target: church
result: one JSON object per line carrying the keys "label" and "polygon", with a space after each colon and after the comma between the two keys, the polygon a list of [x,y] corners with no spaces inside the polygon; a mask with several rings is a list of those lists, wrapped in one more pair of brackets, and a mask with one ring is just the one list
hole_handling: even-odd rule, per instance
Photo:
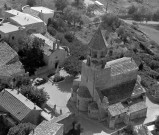
{"label": "church", "polygon": [[106,31],[99,28],[94,35],[88,45],[89,49],[88,50],[88,54],[87,59],[82,62],[81,78],[79,82],[74,81],[72,89],[71,101],[75,102],[76,106],[79,111],[87,112],[89,117],[93,119],[101,120],[105,120],[108,124],[109,128],[114,129],[117,124],[122,123],[128,124],[131,121],[137,119],[146,117],[147,113],[146,99],[145,90],[140,84],[141,80],[140,76],[137,75],[138,67],[135,62],[131,57],[123,57],[115,60],[109,61],[109,57],[111,45],[109,45],[105,38]]}

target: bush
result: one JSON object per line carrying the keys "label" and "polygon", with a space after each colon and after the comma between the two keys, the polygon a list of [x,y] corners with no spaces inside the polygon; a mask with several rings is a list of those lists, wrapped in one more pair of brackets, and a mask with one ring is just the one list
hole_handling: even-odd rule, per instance
{"label": "bush", "polygon": [[64,77],[62,76],[56,76],[55,74],[55,78],[52,80],[55,82],[59,82],[64,80]]}
{"label": "bush", "polygon": [[44,104],[48,101],[49,97],[50,96],[46,93],[48,92],[46,92],[42,89],[37,89],[39,88],[29,85],[25,86],[22,86],[21,89],[21,94],[28,98],[30,100],[37,105],[37,106],[42,107],[43,105]]}
{"label": "bush", "polygon": [[32,7],[36,5],[36,0],[27,0],[27,6],[28,4],[31,8]]}
{"label": "bush", "polygon": [[9,131],[7,135],[29,135],[30,133],[36,126],[30,123],[21,123],[9,129]]}
{"label": "bush", "polygon": [[55,36],[56,35],[56,31],[51,25],[47,27],[47,30],[50,35]]}
{"label": "bush", "polygon": [[65,37],[65,39],[69,42],[73,42],[74,38],[74,35],[73,34],[69,32],[70,33],[66,33],[64,37]]}

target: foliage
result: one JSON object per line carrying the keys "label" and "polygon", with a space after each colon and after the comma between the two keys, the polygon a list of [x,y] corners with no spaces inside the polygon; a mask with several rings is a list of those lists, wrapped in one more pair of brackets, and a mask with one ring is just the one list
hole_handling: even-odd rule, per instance
{"label": "foliage", "polygon": [[75,76],[79,74],[80,72],[81,74],[81,67],[82,61],[80,60],[84,60],[86,58],[87,54],[88,46],[84,45],[80,42],[78,40],[74,40],[72,43],[68,44],[69,50],[70,50],[70,54],[71,56],[66,59],[63,65],[63,66],[66,71],[67,72],[72,75]]}
{"label": "foliage", "polygon": [[157,117],[154,124],[157,131],[159,131],[159,116],[157,116]]}
{"label": "foliage", "polygon": [[44,45],[44,44],[43,40],[42,40],[38,38],[32,38],[34,39],[28,38],[26,41],[26,38],[23,42],[24,46],[24,48],[18,52],[20,59],[20,60],[24,66],[25,70],[30,73],[28,74],[31,75],[35,73],[33,72],[35,72],[37,68],[44,66],[45,64],[43,60],[43,50],[41,49]]}
{"label": "foliage", "polygon": [[53,25],[49,25],[47,28],[48,33],[53,36],[55,36],[57,32],[56,31],[52,26]]}
{"label": "foliage", "polygon": [[93,4],[89,4],[87,8],[87,13],[93,13],[94,15],[94,11],[98,9],[97,5]]}
{"label": "foliage", "polygon": [[153,17],[153,21],[159,21],[159,9],[154,13]]}
{"label": "foliage", "polygon": [[121,24],[121,20],[119,20],[119,19],[116,15],[109,13],[107,15],[106,13],[103,17],[102,15],[102,21],[101,26],[104,28],[108,28],[109,26],[112,30],[116,30],[118,27],[119,29],[119,27]]}
{"label": "foliage", "polygon": [[83,132],[83,128],[81,128],[81,124],[76,121],[72,122],[72,127],[71,131],[70,129],[68,133],[64,134],[65,135],[79,135]]}
{"label": "foliage", "polygon": [[128,14],[132,15],[133,14],[137,11],[137,7],[135,5],[131,5],[128,10]]}
{"label": "foliage", "polygon": [[56,9],[62,11],[63,13],[64,8],[67,7],[68,2],[66,1],[68,0],[55,0],[55,5]]}
{"label": "foliage", "polygon": [[31,85],[31,82],[29,77],[22,77],[21,79],[17,81],[15,86],[16,88],[20,88],[22,85],[27,86],[27,85]]}
{"label": "foliage", "polygon": [[21,123],[9,129],[9,131],[7,135],[29,135],[29,134],[33,129],[34,131],[34,129],[36,126],[30,123]]}
{"label": "foliage", "polygon": [[73,76],[77,76],[80,72],[81,74],[81,61],[78,60],[78,59],[71,56],[72,57],[67,58],[64,63],[63,66],[67,73],[68,73]]}
{"label": "foliage", "polygon": [[72,26],[72,23],[75,28],[76,24],[79,24],[79,26],[82,20],[81,15],[78,10],[75,9],[69,6],[66,8],[65,7],[64,14],[64,18],[70,26],[71,24]]}
{"label": "foliage", "polygon": [[55,78],[52,80],[55,82],[59,82],[64,80],[64,77],[63,76],[55,75]]}
{"label": "foliage", "polygon": [[73,42],[74,38],[74,35],[72,33],[68,32],[67,32],[64,37],[65,37],[65,39],[69,42]]}
{"label": "foliage", "polygon": [[48,96],[47,92],[44,91],[43,88],[39,89],[36,87],[29,85],[25,85],[27,86],[22,86],[21,89],[21,94],[28,98],[30,100],[37,105],[37,106],[42,107],[43,104],[46,103],[49,98],[49,94]]}
{"label": "foliage", "polygon": [[27,6],[28,4],[31,8],[32,7],[36,5],[36,0],[27,0]]}
{"label": "foliage", "polygon": [[134,135],[134,125],[131,123],[129,123],[124,130],[125,135]]}

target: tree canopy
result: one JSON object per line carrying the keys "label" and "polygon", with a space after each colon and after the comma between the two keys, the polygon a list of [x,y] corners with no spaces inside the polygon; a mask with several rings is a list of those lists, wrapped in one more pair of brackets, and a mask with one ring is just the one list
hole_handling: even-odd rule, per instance
{"label": "tree canopy", "polygon": [[43,104],[46,103],[49,98],[49,97],[48,93],[43,90],[43,88],[39,89],[38,88],[31,85],[25,85],[24,87],[24,84],[21,88],[21,94],[28,98],[30,100],[37,105],[37,106],[42,107]]}
{"label": "tree canopy", "polygon": [[9,131],[7,135],[29,135],[29,134],[36,126],[30,123],[21,123],[9,129]]}
{"label": "tree canopy", "polygon": [[28,74],[31,75],[35,73],[33,72],[35,72],[37,68],[44,66],[45,64],[43,60],[43,52],[42,48],[44,45],[44,41],[38,38],[32,38],[34,39],[28,38],[30,39],[25,39],[23,42],[23,46],[25,47],[18,52],[20,59],[20,60],[24,66],[25,70],[30,73]]}
{"label": "tree canopy", "polygon": [[109,27],[110,28],[114,31],[115,29],[116,31],[117,27],[118,29],[121,24],[121,20],[119,20],[119,18],[114,14],[109,13],[102,16],[102,21],[101,26],[106,29],[107,28]]}
{"label": "tree canopy", "polygon": [[68,4],[67,0],[56,0],[55,2],[55,6],[57,10],[59,10],[63,12],[64,9]]}
{"label": "tree canopy", "polygon": [[36,4],[36,0],[27,0],[27,3],[25,3],[31,7],[35,6]]}

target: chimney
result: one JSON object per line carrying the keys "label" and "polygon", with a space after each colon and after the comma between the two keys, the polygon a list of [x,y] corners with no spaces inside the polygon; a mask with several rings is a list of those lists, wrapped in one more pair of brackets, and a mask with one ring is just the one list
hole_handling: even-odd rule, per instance
{"label": "chimney", "polygon": [[36,110],[36,106],[34,102],[34,110]]}
{"label": "chimney", "polygon": [[20,92],[19,88],[18,90],[17,88],[17,94],[21,93]]}
{"label": "chimney", "polygon": [[60,42],[61,41],[57,40],[57,49],[59,49],[59,46]]}
{"label": "chimney", "polygon": [[56,42],[53,42],[53,51],[55,51]]}

